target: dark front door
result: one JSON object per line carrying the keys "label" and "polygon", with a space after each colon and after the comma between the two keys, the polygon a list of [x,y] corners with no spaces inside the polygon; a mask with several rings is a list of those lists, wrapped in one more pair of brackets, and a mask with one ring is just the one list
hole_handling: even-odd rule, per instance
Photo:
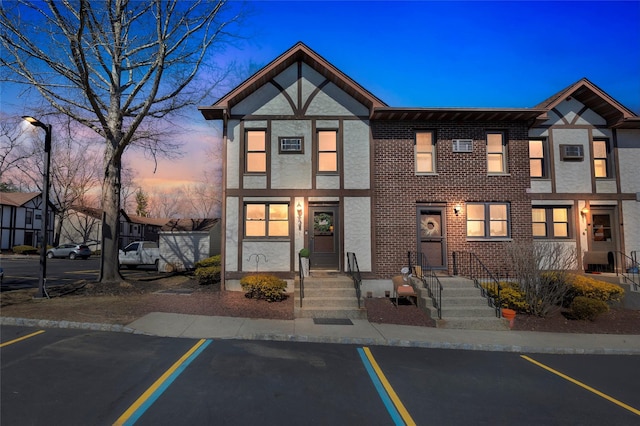
{"label": "dark front door", "polygon": [[431,268],[442,269],[446,268],[446,254],[444,222],[444,211],[440,208],[418,208],[418,245],[419,251],[425,256],[428,263]]}
{"label": "dark front door", "polygon": [[310,235],[310,261],[311,269],[339,270],[340,266],[339,231],[339,225],[338,206],[310,206],[309,217],[310,221],[309,225]]}

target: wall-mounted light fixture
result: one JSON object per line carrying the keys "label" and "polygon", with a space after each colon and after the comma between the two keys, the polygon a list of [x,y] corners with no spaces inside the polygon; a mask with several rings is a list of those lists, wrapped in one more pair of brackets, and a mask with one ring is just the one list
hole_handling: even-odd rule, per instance
{"label": "wall-mounted light fixture", "polygon": [[462,209],[461,205],[460,204],[456,204],[453,208],[453,210],[456,216],[458,216],[460,213]]}
{"label": "wall-mounted light fixture", "polygon": [[585,207],[582,208],[581,211],[582,216],[586,216],[589,212],[589,208],[585,206]]}
{"label": "wall-mounted light fixture", "polygon": [[301,230],[302,224],[302,214],[303,210],[301,205],[300,202],[298,202],[296,208],[298,223],[298,229]]}

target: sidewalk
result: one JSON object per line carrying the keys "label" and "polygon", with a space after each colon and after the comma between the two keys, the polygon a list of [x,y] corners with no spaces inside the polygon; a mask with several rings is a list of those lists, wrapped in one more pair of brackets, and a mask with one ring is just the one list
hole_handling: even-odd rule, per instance
{"label": "sidewalk", "polygon": [[12,318],[0,318],[0,324],[36,327],[54,327],[123,332],[167,337],[186,338],[261,340],[393,346],[532,353],[640,355],[640,335],[608,335],[514,331],[489,331],[444,329],[371,323],[366,320],[351,320],[354,325],[316,325],[312,319],[304,318],[292,320],[275,320],[228,317],[188,315],[168,313],[151,313],[125,326]]}

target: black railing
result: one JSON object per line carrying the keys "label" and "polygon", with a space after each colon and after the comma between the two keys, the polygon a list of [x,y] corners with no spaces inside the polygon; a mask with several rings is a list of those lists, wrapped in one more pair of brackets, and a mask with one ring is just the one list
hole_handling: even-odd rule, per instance
{"label": "black railing", "polygon": [[303,304],[304,292],[304,274],[303,263],[302,261],[303,257],[298,254],[299,262],[299,271],[300,291],[300,306],[301,308]]}
{"label": "black railing", "polygon": [[639,291],[640,285],[640,264],[638,263],[636,251],[632,251],[629,256],[619,251],[614,251],[614,268],[616,272],[616,275],[621,275],[625,282],[630,282],[634,287],[634,291]]}
{"label": "black railing", "polygon": [[348,273],[351,277],[354,283],[355,290],[358,303],[358,308],[362,307],[361,306],[361,285],[362,281],[355,253],[352,252],[348,252],[347,255]]}
{"label": "black railing", "polygon": [[442,319],[442,297],[443,287],[433,269],[429,264],[427,259],[423,252],[409,252],[407,254],[408,259],[409,273],[421,280],[428,293],[433,305],[437,311],[438,319]]}
{"label": "black railing", "polygon": [[489,306],[494,307],[497,318],[501,316],[500,295],[502,288],[497,278],[491,272],[473,252],[459,251],[453,251],[453,269],[454,275],[458,275],[466,277],[472,280],[475,286],[481,290],[482,296],[486,298]]}

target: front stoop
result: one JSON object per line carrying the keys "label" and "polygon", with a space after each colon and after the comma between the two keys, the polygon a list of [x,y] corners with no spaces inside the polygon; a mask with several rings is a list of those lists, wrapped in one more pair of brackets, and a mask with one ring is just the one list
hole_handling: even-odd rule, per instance
{"label": "front stoop", "polygon": [[300,282],[297,276],[295,281],[294,302],[294,318],[335,318],[366,319],[367,315],[363,300],[361,300],[361,308],[359,308],[353,281],[350,277],[339,273],[320,273],[311,271],[311,276],[304,278],[304,298],[300,308]]}
{"label": "front stoop", "polygon": [[452,329],[493,330],[509,330],[508,321],[502,318],[496,317],[495,309],[489,306],[487,299],[482,296],[480,289],[474,286],[473,281],[462,277],[438,277],[443,287],[442,296],[442,319],[437,319],[437,312],[427,294],[427,289],[420,288],[420,295],[423,303],[431,318],[435,318],[437,328]]}

